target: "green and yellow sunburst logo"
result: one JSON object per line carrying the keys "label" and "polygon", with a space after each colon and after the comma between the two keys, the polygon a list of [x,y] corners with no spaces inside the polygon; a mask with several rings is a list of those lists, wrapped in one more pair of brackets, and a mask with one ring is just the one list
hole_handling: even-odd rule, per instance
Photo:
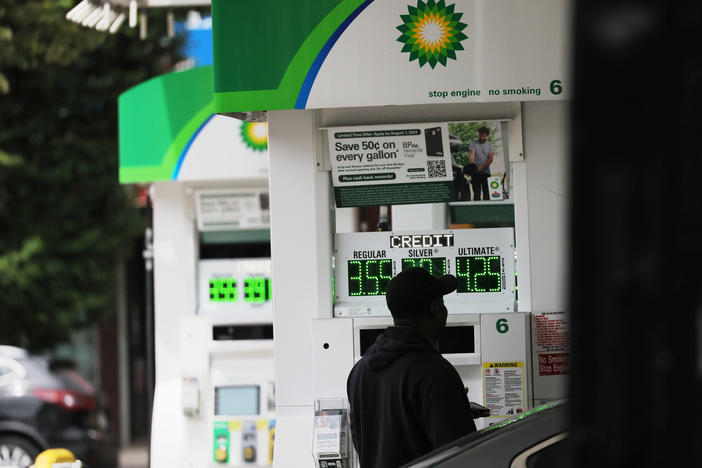
{"label": "green and yellow sunburst logo", "polygon": [[468,25],[459,21],[464,14],[455,12],[455,4],[446,5],[444,0],[437,1],[429,0],[425,3],[421,0],[417,0],[417,7],[408,6],[409,15],[400,15],[404,23],[396,28],[403,34],[396,40],[404,44],[402,52],[409,52],[409,61],[418,60],[420,67],[428,62],[433,70],[438,62],[445,66],[448,58],[456,60],[456,55],[455,51],[464,49],[460,42],[468,37],[462,32]]}
{"label": "green and yellow sunburst logo", "polygon": [[263,151],[267,150],[267,143],[268,139],[267,126],[267,122],[242,122],[241,128],[240,132],[241,132],[242,141],[251,149],[255,151]]}

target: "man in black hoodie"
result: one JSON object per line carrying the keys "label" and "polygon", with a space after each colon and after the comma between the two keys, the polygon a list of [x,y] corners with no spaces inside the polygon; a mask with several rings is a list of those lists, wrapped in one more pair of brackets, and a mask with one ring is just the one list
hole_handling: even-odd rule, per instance
{"label": "man in black hoodie", "polygon": [[347,391],[351,409],[350,416],[352,437],[362,468],[395,468],[454,440],[476,430],[463,382],[455,369],[437,350],[437,340],[446,323],[447,312],[442,296],[455,290],[458,282],[452,274],[436,278],[422,268],[414,267],[401,272],[387,284],[386,301],[395,325],[386,329],[353,368],[347,380]]}

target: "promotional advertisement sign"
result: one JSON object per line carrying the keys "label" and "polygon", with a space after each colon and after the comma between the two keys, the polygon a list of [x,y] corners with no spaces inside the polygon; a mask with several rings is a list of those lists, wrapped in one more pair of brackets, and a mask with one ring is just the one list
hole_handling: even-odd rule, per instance
{"label": "promotional advertisement sign", "polygon": [[506,195],[506,161],[504,157],[505,140],[501,121],[482,121],[478,122],[454,122],[327,128],[336,207],[348,207],[428,203],[458,201],[503,200]]}
{"label": "promotional advertisement sign", "polygon": [[341,127],[328,129],[328,136],[335,198],[337,207],[346,207],[376,205],[391,205],[413,203],[445,202],[454,199],[452,183],[451,162],[447,124],[417,124],[364,127]]}
{"label": "promotional advertisement sign", "polygon": [[550,100],[567,99],[569,95],[570,2],[561,0],[382,0],[278,0],[274,2],[235,2],[227,0],[212,0],[216,112],[443,103]]}

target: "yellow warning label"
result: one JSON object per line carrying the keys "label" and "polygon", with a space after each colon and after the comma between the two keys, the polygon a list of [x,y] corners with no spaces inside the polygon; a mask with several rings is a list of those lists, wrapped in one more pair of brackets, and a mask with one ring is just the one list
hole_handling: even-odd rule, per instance
{"label": "yellow warning label", "polygon": [[239,420],[235,420],[233,421],[229,421],[229,431],[232,432],[238,431],[240,432],[242,428],[242,422]]}
{"label": "yellow warning label", "polygon": [[483,364],[483,368],[497,368],[520,367],[524,367],[524,363],[520,361],[521,362],[484,362]]}
{"label": "yellow warning label", "polygon": [[510,416],[521,414],[526,410],[524,367],[524,361],[513,361],[509,362],[483,362],[483,405],[490,409],[490,418]]}

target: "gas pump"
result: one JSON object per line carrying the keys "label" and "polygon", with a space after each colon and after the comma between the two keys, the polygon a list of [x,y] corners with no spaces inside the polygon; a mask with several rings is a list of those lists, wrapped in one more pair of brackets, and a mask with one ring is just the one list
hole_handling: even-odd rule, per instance
{"label": "gas pump", "polygon": [[443,298],[449,313],[446,330],[439,344],[439,351],[455,366],[469,391],[469,400],[485,405],[491,411],[490,418],[476,420],[476,426],[480,428],[526,410],[529,399],[528,375],[530,356],[527,350],[529,328],[526,314],[514,312],[516,307],[514,229],[510,228],[486,229],[422,230],[395,232],[345,233],[335,235],[335,317],[352,318],[354,362],[358,361],[375,339],[392,321],[385,302],[385,288],[390,279],[404,269],[416,266],[424,268],[436,276],[451,274],[458,278],[458,289]]}
{"label": "gas pump", "polygon": [[[277,2],[275,11],[259,5],[212,0],[216,111],[252,120],[265,116],[270,128],[271,254],[276,284],[274,305],[276,405],[276,467],[353,467],[353,456],[342,448],[343,431],[331,427],[332,419],[344,426],[347,375],[374,337],[391,319],[381,311],[383,281],[402,270],[404,259],[442,269],[463,277],[463,292],[456,292],[447,303],[450,340],[445,341],[444,355],[455,365],[469,390],[469,398],[491,408],[491,417],[477,421],[484,426],[530,407],[530,398],[554,398],[564,387],[550,384],[564,368],[553,364],[566,356],[565,345],[552,339],[550,330],[560,330],[559,313],[564,312],[564,224],[568,188],[563,156],[568,152],[567,129],[570,86],[568,60],[568,2],[535,1],[526,8],[518,1],[488,2],[461,0],[442,2],[311,2],[302,9],[299,2]],[[504,175],[488,181],[488,200],[466,202],[467,220],[450,222],[447,214],[465,207],[448,205],[453,187],[449,138],[452,123],[502,122],[509,147],[503,145]],[[338,228],[347,209],[392,204],[392,230],[379,238]],[[532,316],[540,317],[541,348],[532,356]],[[456,224],[475,224],[477,219],[496,219],[485,233]],[[538,374],[549,382],[532,382],[531,363],[535,358],[545,362]],[[446,50],[422,38],[443,34]],[[393,246],[391,236],[410,236],[410,245]],[[271,66],[261,67],[261,51],[267,51]],[[494,166],[480,175],[498,177],[501,171]],[[547,49],[548,59],[524,60]],[[436,33],[433,18],[450,26]],[[454,244],[430,244],[440,240],[452,236]],[[343,164],[343,172],[332,165]]]}
{"label": "gas pump", "polygon": [[[195,205],[195,221],[199,246],[193,271],[196,278],[191,285],[197,306],[194,311],[161,324],[161,331],[177,328],[177,338],[174,343],[177,347],[175,382],[157,382],[154,422],[158,430],[156,437],[168,436],[168,430],[162,425],[164,420],[180,420],[183,432],[181,466],[268,466],[272,464],[275,429],[275,401],[273,361],[272,280],[267,229],[262,228],[267,220],[267,210],[263,204],[267,192],[264,188],[217,189],[209,186],[205,189],[186,189],[183,194],[186,200]],[[179,400],[179,416],[160,407],[166,399],[162,389],[167,385],[173,388],[174,384]],[[232,225],[240,225],[247,219],[249,229],[233,229]],[[166,191],[157,185],[154,196],[159,202],[159,192]]]}
{"label": "gas pump", "polygon": [[[476,419],[477,428],[484,428],[532,408],[535,396],[532,345],[533,326],[530,246],[541,248],[541,238],[528,232],[525,213],[529,209],[524,188],[522,117],[519,106],[511,107],[500,117],[505,123],[503,136],[510,141],[504,157],[509,160],[510,200],[442,204],[392,205],[392,231],[375,232],[349,232],[345,209],[332,209],[330,165],[324,134],[331,131],[348,134],[337,122],[364,118],[361,111],[352,114],[283,112],[269,113],[271,140],[280,139],[279,152],[271,152],[271,178],[272,254],[277,281],[274,321],[281,332],[276,336],[277,435],[275,466],[290,466],[291,459],[299,466],[353,466],[353,456],[344,459],[334,446],[326,453],[318,449],[328,433],[317,429],[318,401],[338,401],[329,414],[345,415],[346,381],[350,369],[384,328],[392,324],[383,293],[388,280],[407,266],[421,266],[437,274],[452,273],[459,279],[459,289],[444,298],[449,313],[446,334],[440,345],[442,354],[457,370],[468,390],[469,399],[490,409],[490,416]],[[449,226],[449,210],[464,208],[474,210],[513,210],[512,227],[464,228]],[[275,230],[275,220],[287,219],[299,204],[308,209],[296,212],[295,229]],[[401,118],[399,112],[381,111],[371,115],[386,122]],[[549,398],[564,396],[564,387],[549,380]],[[374,135],[378,125],[359,129],[357,123],[352,131],[362,135]],[[316,170],[308,170],[309,148],[315,148]],[[433,128],[441,124],[427,123],[422,125]],[[298,181],[296,187],[290,187],[290,179]],[[388,122],[382,128],[396,128]],[[287,254],[287,261],[275,260]],[[410,129],[420,124],[405,124]],[[447,134],[443,145],[449,146]]]}
{"label": "gas pump", "polygon": [[273,337],[271,299],[270,258],[199,260],[199,278],[200,316],[208,318],[209,362],[209,394],[211,398],[206,410],[211,425],[213,461],[219,465],[240,466],[247,464],[268,465],[272,463],[275,422],[275,400],[273,380]]}
{"label": "gas pump", "polygon": [[212,67],[201,67],[155,78],[125,92],[120,98],[120,182],[150,184],[149,193],[153,206],[155,388],[152,414],[150,463],[153,468],[223,466],[271,466],[276,427],[273,358],[272,271],[270,249],[267,143],[266,122],[245,122],[213,114]]}

